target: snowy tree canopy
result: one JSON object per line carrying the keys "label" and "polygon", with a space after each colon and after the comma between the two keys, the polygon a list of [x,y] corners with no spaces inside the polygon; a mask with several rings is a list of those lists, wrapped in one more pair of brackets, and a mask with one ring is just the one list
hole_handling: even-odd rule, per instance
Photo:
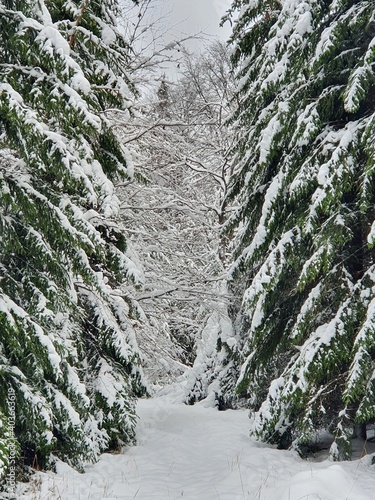
{"label": "snowy tree canopy", "polygon": [[230,72],[229,52],[224,44],[216,41],[198,55],[181,50],[180,73],[177,81],[171,81],[164,74],[148,102],[142,104],[140,113],[124,123],[119,113],[116,121],[119,133],[130,149],[136,175],[133,182],[120,183],[119,193],[123,223],[141,260],[144,271],[144,284],[137,297],[148,321],[139,325],[137,338],[144,360],[145,372],[158,383],[169,381],[195,360],[195,344],[207,320],[207,316],[217,309],[225,309],[219,302],[227,302],[227,296],[218,284],[223,280],[225,254],[218,251],[222,246],[219,231],[226,214],[224,199],[229,173],[229,164],[225,153],[233,137],[223,123],[230,110],[230,99],[234,85]]}
{"label": "snowy tree canopy", "polygon": [[[375,420],[375,175],[375,9],[373,0],[234,0],[228,16],[236,12],[232,38],[232,61],[237,71],[237,88],[232,99],[234,82],[226,47],[217,42],[196,58],[186,53],[178,41],[143,56],[141,45],[133,46],[151,0],[144,0],[127,27],[118,28],[119,3],[115,0],[0,0],[0,480],[10,466],[11,449],[16,451],[20,464],[44,468],[53,466],[54,456],[82,471],[84,462],[96,460],[101,452],[135,441],[135,398],[147,392],[141,365],[165,383],[192,365],[182,391],[188,404],[204,398],[222,409],[243,403],[253,409],[252,435],[283,448],[293,446],[302,452],[323,428],[333,433],[332,458],[350,458],[353,426]],[[144,77],[176,46],[180,52],[180,81],[171,83],[164,75],[153,103],[133,103],[138,94],[134,81],[146,88]],[[15,422],[9,406],[10,394],[15,403]],[[140,3],[125,0],[125,7]]]}
{"label": "snowy tree canopy", "polygon": [[319,426],[331,429],[336,439],[330,451],[335,458],[349,457],[352,422],[365,422],[375,417],[374,287],[375,283],[374,251],[375,231],[374,227],[375,61],[375,10],[373,1],[335,0],[285,0],[281,1],[235,0],[232,7],[240,12],[233,31],[233,59],[238,69],[238,91],[239,107],[232,118],[241,136],[233,155],[234,171],[229,196],[237,208],[227,225],[227,233],[234,234],[233,247],[234,263],[231,269],[232,291],[244,297],[237,318],[244,347],[232,352],[240,361],[241,373],[237,382],[237,392],[250,398],[256,413],[254,433],[263,439],[283,446],[310,441]]}
{"label": "snowy tree canopy", "polygon": [[[0,4],[0,210],[1,216],[0,272],[1,372],[0,425],[7,427],[7,391],[14,390],[16,395],[16,440],[26,462],[44,466],[54,454],[80,467],[83,460],[94,460],[102,450],[133,440],[135,423],[134,396],[144,391],[131,318],[136,316],[136,305],[131,298],[131,289],[138,284],[139,272],[128,256],[127,243],[117,221],[119,203],[114,193],[113,180],[128,177],[126,153],[115,137],[103,113],[108,108],[130,109],[133,97],[125,70],[129,61],[127,45],[116,25],[117,4],[116,0],[36,0],[2,0]],[[6,468],[9,440],[2,429],[0,464]]]}

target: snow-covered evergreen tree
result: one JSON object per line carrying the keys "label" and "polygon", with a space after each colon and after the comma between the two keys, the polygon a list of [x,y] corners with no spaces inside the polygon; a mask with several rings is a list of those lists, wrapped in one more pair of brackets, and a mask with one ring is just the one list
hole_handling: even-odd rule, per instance
{"label": "snow-covered evergreen tree", "polygon": [[1,232],[0,253],[0,356],[1,360],[0,383],[0,466],[6,467],[10,439],[7,421],[7,394],[14,389],[16,397],[16,421],[14,429],[23,462],[44,467],[50,465],[51,454],[80,467],[85,460],[94,460],[102,450],[133,441],[135,419],[134,396],[144,391],[132,321],[137,313],[130,291],[137,283],[139,272],[129,257],[127,243],[117,222],[118,204],[112,182],[119,177],[128,178],[126,153],[118,142],[102,112],[109,108],[129,109],[132,97],[125,69],[128,63],[128,48],[116,24],[117,0],[1,0],[0,5],[0,221]]}
{"label": "snow-covered evergreen tree", "polygon": [[353,422],[363,423],[375,417],[375,262],[374,258],[375,226],[374,222],[375,126],[375,7],[372,0],[235,0],[231,8],[240,10],[233,32],[234,51],[233,59],[238,69],[238,91],[239,107],[233,119],[239,130],[240,138],[233,157],[234,171],[230,194],[238,208],[226,227],[234,233],[233,248],[235,262],[231,271],[233,292],[243,297],[237,320],[244,347],[232,352],[240,361],[241,373],[237,383],[237,393],[247,394],[253,409],[257,410],[253,432],[262,439],[283,446],[309,442],[319,427],[329,428],[336,438],[330,450],[333,458],[349,458]]}

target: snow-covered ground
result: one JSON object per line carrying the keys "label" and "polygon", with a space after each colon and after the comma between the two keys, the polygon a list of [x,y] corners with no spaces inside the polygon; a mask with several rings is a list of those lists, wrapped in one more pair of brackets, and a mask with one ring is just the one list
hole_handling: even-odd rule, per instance
{"label": "snow-covered ground", "polygon": [[124,450],[123,454],[105,454],[97,464],[87,467],[85,474],[79,474],[63,463],[58,464],[57,474],[37,473],[29,485],[20,485],[17,496],[21,500],[112,500],[116,499],[157,500],[243,500],[247,499],[262,500],[371,500],[375,498],[375,466],[371,466],[371,457],[367,456],[360,460],[342,463],[304,461],[294,452],[277,450],[248,438],[249,421],[247,410],[220,412],[203,404],[188,406],[175,402],[171,396],[165,395],[148,400],[139,401],[138,445]]}

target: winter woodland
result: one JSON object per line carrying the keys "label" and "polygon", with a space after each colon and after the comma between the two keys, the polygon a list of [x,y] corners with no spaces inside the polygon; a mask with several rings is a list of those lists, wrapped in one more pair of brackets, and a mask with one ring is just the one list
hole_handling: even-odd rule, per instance
{"label": "winter woodland", "polygon": [[[95,485],[87,498],[179,498],[182,494],[193,500],[263,498],[370,499],[374,487],[375,439],[375,14],[374,0],[233,0],[222,21],[233,26],[229,42],[206,41],[199,52],[188,50],[188,35],[165,44],[162,24],[148,15],[156,0],[0,0],[0,494],[5,498],[86,498],[88,484]],[[127,485],[110,492],[95,486],[107,466],[126,472]],[[164,422],[181,441],[180,470],[167,461],[179,448],[165,431]],[[273,475],[278,459],[293,478],[285,484]],[[186,483],[171,483],[167,492],[162,480],[174,472]],[[145,484],[148,463],[160,460],[160,471],[154,470]],[[138,459],[140,480],[129,467],[129,458]],[[75,491],[62,478],[63,474],[80,487]],[[304,481],[310,461],[314,461],[309,481]],[[200,441],[190,446],[186,431]],[[209,466],[201,475],[202,457]],[[265,480],[256,460],[267,470]],[[334,481],[343,482],[338,490],[331,487]],[[212,429],[212,439],[201,429]]]}

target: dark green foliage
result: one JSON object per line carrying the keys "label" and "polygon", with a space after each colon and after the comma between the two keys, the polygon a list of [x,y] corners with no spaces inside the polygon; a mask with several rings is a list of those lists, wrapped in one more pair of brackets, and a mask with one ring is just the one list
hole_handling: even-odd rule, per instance
{"label": "dark green foliage", "polygon": [[0,296],[0,382],[1,398],[0,475],[7,466],[7,449],[9,452],[7,392],[14,389],[16,396],[16,420],[14,430],[20,448],[19,459],[32,464],[34,456],[42,466],[49,466],[51,453],[80,468],[85,460],[95,460],[100,452],[114,445],[133,441],[135,420],[134,397],[144,392],[131,320],[130,278],[136,280],[134,266],[126,254],[126,240],[117,222],[118,203],[111,180],[127,177],[126,154],[114,136],[105,115],[107,108],[129,109],[132,97],[124,70],[128,61],[128,47],[116,26],[117,1],[99,1],[0,1]]}
{"label": "dark green foliage", "polygon": [[258,410],[254,431],[257,436],[284,447],[308,441],[319,427],[329,427],[337,437],[331,451],[335,459],[348,457],[352,422],[364,422],[375,416],[374,371],[375,367],[373,293],[375,281],[373,243],[374,202],[375,84],[373,67],[375,59],[375,8],[371,1],[287,1],[237,1],[232,5],[243,9],[233,31],[234,53],[233,61],[238,66],[239,88],[239,107],[233,118],[238,127],[240,140],[233,152],[234,173],[229,196],[239,207],[226,225],[228,232],[234,232],[233,251],[235,262],[232,269],[233,288],[243,293],[239,332],[245,343],[238,391],[250,395],[253,406]]}

